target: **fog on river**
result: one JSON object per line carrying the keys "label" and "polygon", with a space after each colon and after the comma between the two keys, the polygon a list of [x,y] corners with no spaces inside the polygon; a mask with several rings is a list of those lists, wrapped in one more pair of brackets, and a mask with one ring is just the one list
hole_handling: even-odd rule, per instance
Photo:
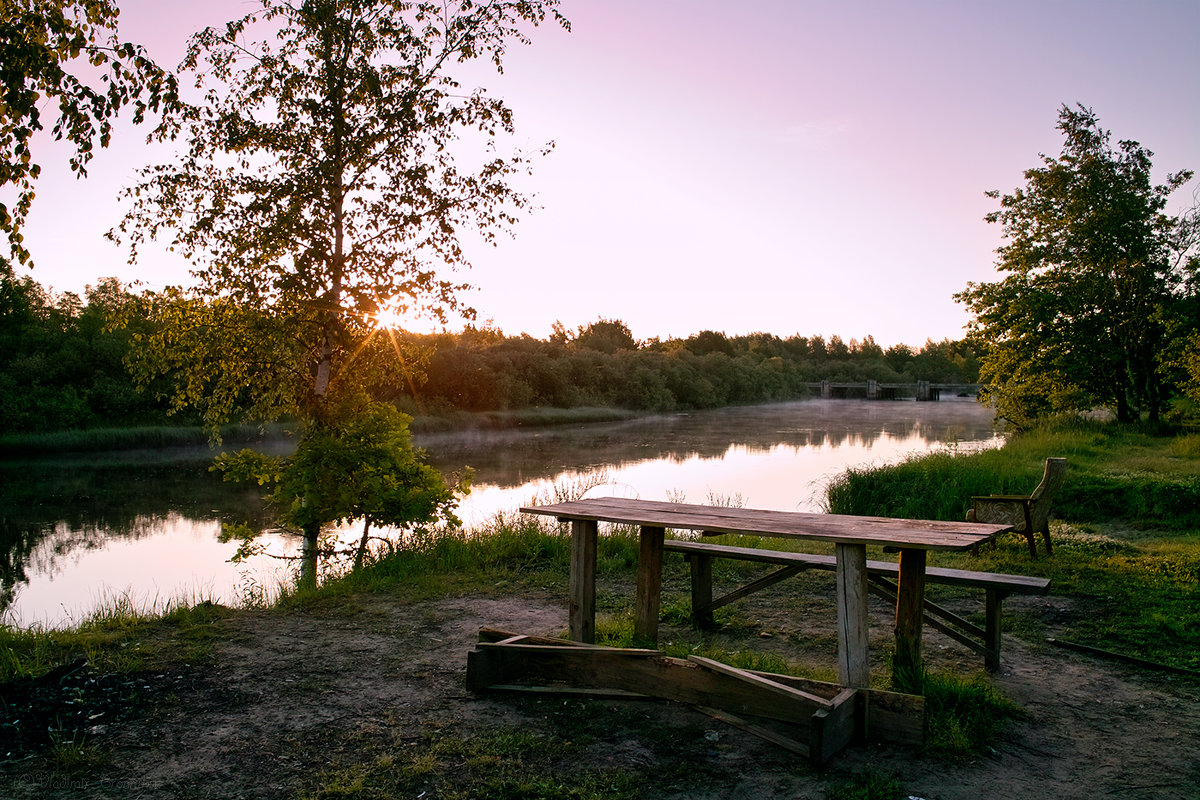
{"label": "fog on river", "polygon": [[[990,411],[972,400],[952,398],[938,402],[839,400],[815,400],[640,418],[628,421],[537,429],[431,434],[415,438],[435,466],[447,472],[470,466],[475,474],[470,494],[461,501],[459,514],[468,528],[522,505],[553,497],[556,489],[593,487],[589,493],[691,502],[734,501],[747,507],[821,512],[826,482],[849,466],[886,463],[939,447],[970,449],[999,445]],[[124,453],[0,465],[0,502],[0,606],[6,624],[60,626],[80,621],[97,608],[126,600],[137,608],[162,608],[174,602],[208,599],[227,604],[268,597],[291,578],[295,562],[274,557],[297,555],[300,537],[273,528],[271,512],[257,490],[230,486],[207,470],[212,454],[206,450]],[[265,532],[258,540],[267,551],[240,564],[229,563],[237,545],[220,541],[221,524],[239,522]],[[349,545],[361,535],[361,524],[336,532]]]}

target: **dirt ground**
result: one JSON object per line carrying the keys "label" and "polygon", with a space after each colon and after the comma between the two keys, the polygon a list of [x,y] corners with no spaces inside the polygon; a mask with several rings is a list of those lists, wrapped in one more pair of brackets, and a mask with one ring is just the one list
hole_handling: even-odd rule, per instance
{"label": "dirt ground", "polygon": [[[1127,798],[1200,798],[1200,682],[1100,661],[1065,651],[1029,647],[1010,635],[996,686],[1026,713],[1010,722],[987,755],[963,762],[937,760],[911,749],[872,745],[849,748],[820,774],[774,746],[680,705],[648,701],[585,701],[496,694],[475,697],[464,689],[466,655],[482,626],[553,636],[563,630],[566,603],[553,598],[453,598],[408,605],[388,596],[365,596],[335,613],[243,611],[228,617],[212,663],[142,678],[137,713],[94,727],[90,742],[103,756],[66,771],[40,756],[0,765],[0,795],[15,800],[61,798],[256,798],[332,796],[365,750],[386,742],[391,748],[427,748],[441,736],[463,741],[503,728],[555,737],[594,727],[589,744],[575,749],[562,768],[566,784],[578,770],[610,769],[642,776],[679,775],[678,781],[649,781],[646,796],[690,798],[825,798],[832,783],[859,772],[898,778],[907,796],[929,800],[1003,800]],[[485,797],[439,773],[437,767],[400,797]],[[934,631],[926,631],[927,661],[978,669],[977,659]],[[763,630],[765,644],[785,648],[793,633],[783,622]],[[1021,601],[1046,604],[1048,614],[1063,600],[1045,596]],[[562,727],[568,714],[587,716]],[[875,627],[887,635],[882,611]],[[480,767],[464,758],[461,769]]]}

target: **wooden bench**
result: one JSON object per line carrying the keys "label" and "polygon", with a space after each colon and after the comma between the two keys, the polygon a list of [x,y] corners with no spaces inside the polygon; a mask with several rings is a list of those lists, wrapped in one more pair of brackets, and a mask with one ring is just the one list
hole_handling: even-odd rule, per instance
{"label": "wooden bench", "polygon": [[[663,545],[665,551],[682,553],[691,565],[692,620],[697,627],[712,626],[712,611],[808,569],[836,570],[836,556],[750,548],[682,540],[666,540]],[[924,573],[927,582],[981,589],[985,590],[985,624],[982,628],[928,600],[924,600],[924,619],[927,624],[984,656],[986,670],[993,671],[999,666],[1003,599],[1012,594],[1046,594],[1050,582],[1047,578],[930,567]],[[712,592],[712,562],[714,557],[779,565],[783,568],[714,600]],[[894,603],[897,597],[898,563],[867,560],[869,591]]]}

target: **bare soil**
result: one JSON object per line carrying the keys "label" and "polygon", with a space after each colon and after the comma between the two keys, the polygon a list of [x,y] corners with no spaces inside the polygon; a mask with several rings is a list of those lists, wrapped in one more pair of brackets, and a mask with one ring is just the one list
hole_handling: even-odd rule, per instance
{"label": "bare soil", "polygon": [[[544,764],[567,788],[589,776],[623,775],[645,783],[644,796],[690,798],[822,798],[849,775],[871,773],[898,778],[906,795],[927,800],[1151,798],[1200,798],[1200,682],[1025,643],[1009,635],[1002,670],[992,678],[1000,691],[1023,709],[982,757],[948,762],[911,749],[871,745],[849,748],[820,774],[784,751],[680,705],[648,701],[605,701],[468,693],[464,687],[466,656],[482,626],[551,636],[560,634],[567,614],[563,600],[547,597],[456,597],[408,605],[387,595],[370,595],[328,611],[243,611],[223,618],[214,656],[203,664],[137,678],[126,714],[107,712],[90,731],[85,756],[75,765],[41,754],[0,765],[0,795],[15,800],[61,798],[265,798],[314,796],[489,797],[478,776],[508,770],[505,753],[471,754],[469,742],[502,731],[520,732],[536,741],[570,743],[559,762]],[[756,622],[762,646],[796,654],[801,634],[821,641],[829,632],[822,621],[798,623],[793,608]],[[978,659],[932,630],[926,633],[927,661],[977,671]],[[1044,617],[1070,612],[1062,598],[1014,598],[1010,603],[1041,604]],[[509,781],[505,797],[553,796]],[[882,649],[888,632],[886,609],[879,608],[875,627]],[[405,777],[373,790],[390,768]],[[527,750],[513,753],[515,759],[537,759]]]}

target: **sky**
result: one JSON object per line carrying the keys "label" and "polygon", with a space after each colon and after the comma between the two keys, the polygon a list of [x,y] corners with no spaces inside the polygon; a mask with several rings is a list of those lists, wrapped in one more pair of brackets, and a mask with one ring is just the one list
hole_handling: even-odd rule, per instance
{"label": "sky", "polygon": [[[638,339],[681,337],[707,329],[739,334],[872,336],[883,346],[962,338],[969,315],[952,297],[971,281],[993,281],[1001,229],[982,220],[997,204],[983,192],[1021,187],[1023,172],[1061,149],[1056,117],[1062,104],[1090,106],[1115,139],[1136,139],[1155,153],[1156,179],[1184,168],[1200,170],[1200,3],[1196,0],[918,0],[879,2],[796,0],[562,0],[573,31],[547,26],[532,32],[533,45],[509,49],[503,77],[479,71],[480,82],[516,110],[517,131],[509,146],[530,149],[552,140],[556,146],[528,182],[538,205],[496,249],[467,239],[473,270],[453,276],[475,286],[463,299],[503,332],[546,338],[557,320],[570,331],[599,319],[620,319]],[[119,189],[134,182],[138,167],[169,157],[169,152],[145,144],[145,131],[122,125],[111,147],[96,155],[83,182],[70,176],[65,146],[40,139],[34,158],[44,167],[25,238],[37,265],[28,275],[57,291],[80,291],[107,275],[155,289],[189,283],[188,265],[162,248],[147,248],[136,265],[103,235],[122,218]],[[123,0],[120,36],[143,43],[159,64],[176,65],[192,32],[252,10],[247,0]],[[1192,204],[1199,180],[1173,195],[1172,213]]]}

